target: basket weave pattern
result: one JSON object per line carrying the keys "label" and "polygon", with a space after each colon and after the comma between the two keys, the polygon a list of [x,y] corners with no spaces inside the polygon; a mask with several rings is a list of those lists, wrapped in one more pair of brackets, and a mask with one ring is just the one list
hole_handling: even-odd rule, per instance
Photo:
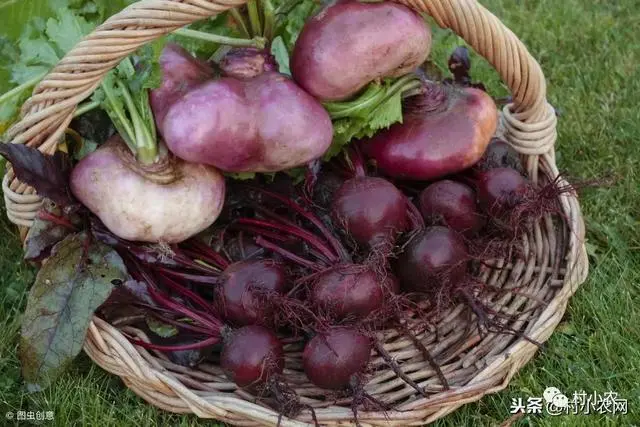
{"label": "basket weave pattern", "polygon": [[[358,412],[362,425],[420,425],[444,416],[464,404],[505,388],[512,377],[534,354],[538,347],[525,340],[502,334],[489,333],[480,337],[467,310],[461,306],[451,308],[435,328],[419,337],[441,366],[451,388],[445,391],[434,372],[409,340],[390,330],[379,334],[385,348],[400,364],[405,374],[425,389],[430,398],[420,397],[390,370],[377,370],[370,378],[365,390],[380,400],[394,404],[397,410],[386,412]],[[244,0],[141,0],[109,19],[70,51],[36,88],[32,96],[22,107],[23,119],[8,131],[7,136],[13,143],[24,143],[50,154],[54,152],[79,103],[93,92],[107,72],[142,45],[178,28],[243,4]],[[493,15],[474,0],[398,0],[417,11],[429,14],[441,27],[452,29],[493,65],[511,90],[513,101],[502,110],[500,134],[526,158],[525,164],[531,181],[543,183],[559,175],[555,162],[556,118],[553,108],[546,102],[546,83],[539,65],[516,36]],[[219,419],[237,425],[277,425],[279,414],[226,379],[217,365],[203,364],[194,369],[177,366],[163,356],[132,345],[121,331],[146,339],[142,332],[116,322],[112,325],[95,317],[89,329],[83,350],[102,368],[121,377],[127,386],[151,404],[175,413],[195,413],[198,417]],[[562,318],[569,298],[586,278],[588,266],[584,242],[584,225],[577,200],[572,194],[561,195],[563,214],[560,219],[545,218],[523,237],[524,255],[522,259],[496,262],[496,268],[481,270],[481,278],[491,285],[505,289],[518,287],[518,292],[497,294],[486,304],[516,317],[508,326],[515,329],[525,326],[526,335],[539,342],[546,341]],[[301,370],[301,347],[287,348],[285,374],[303,402],[314,406],[319,421],[324,425],[350,425],[353,416],[350,408],[339,401],[320,400],[325,393],[310,384]],[[42,201],[32,188],[19,182],[9,168],[2,182],[8,218],[24,230],[31,225]],[[312,420],[309,411],[304,411],[295,419],[282,419],[283,426],[311,425]],[[385,362],[375,357],[372,365],[379,366]]]}

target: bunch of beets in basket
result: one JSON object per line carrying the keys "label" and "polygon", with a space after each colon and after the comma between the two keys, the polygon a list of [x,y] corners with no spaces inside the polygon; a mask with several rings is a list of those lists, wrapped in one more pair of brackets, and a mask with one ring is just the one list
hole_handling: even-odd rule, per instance
{"label": "bunch of beets in basket", "polygon": [[[267,49],[233,48],[215,66],[195,58],[176,44],[166,45],[160,59],[162,83],[149,94],[152,117],[137,112],[135,103],[126,103],[131,124],[116,123],[117,135],[77,163],[70,176],[73,195],[93,213],[92,236],[116,248],[125,261],[131,279],[120,286],[117,301],[106,304],[100,314],[109,319],[122,304],[145,317],[133,325],[139,334],[127,333],[134,344],[165,354],[175,363],[192,367],[204,361],[217,362],[228,378],[239,387],[273,396],[280,408],[291,408],[292,393],[285,369],[285,347],[302,350],[302,367],[310,383],[328,392],[351,396],[355,407],[365,401],[386,407],[364,391],[373,351],[379,353],[389,367],[421,395],[426,392],[405,375],[386,350],[377,333],[395,327],[421,346],[413,331],[435,320],[452,304],[464,303],[476,316],[481,326],[529,338],[501,323],[501,315],[483,303],[479,295],[488,288],[471,274],[478,265],[522,251],[517,239],[545,214],[560,213],[555,182],[541,188],[529,181],[518,154],[505,141],[494,137],[498,119],[496,104],[486,92],[463,77],[446,82],[429,80],[422,70],[431,46],[430,30],[421,16],[398,4],[338,0],[310,18],[297,38],[290,61],[291,77],[278,71],[278,65]],[[330,161],[320,161],[331,145],[337,125],[327,105],[347,105],[371,83],[404,76],[413,77],[411,89],[402,94],[402,120],[367,137],[355,139]],[[303,181],[279,172],[296,167],[308,167]],[[254,179],[238,181],[223,177],[223,173],[259,173]],[[446,378],[422,345],[421,349],[447,388]],[[464,51],[456,51],[465,63]]]}

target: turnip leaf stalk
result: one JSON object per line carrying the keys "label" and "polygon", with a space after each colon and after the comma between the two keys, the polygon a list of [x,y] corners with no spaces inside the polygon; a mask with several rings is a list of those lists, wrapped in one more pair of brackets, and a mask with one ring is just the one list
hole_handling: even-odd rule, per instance
{"label": "turnip leaf stalk", "polygon": [[146,164],[154,163],[158,156],[158,149],[156,129],[150,104],[148,90],[157,87],[160,83],[158,61],[161,49],[152,48],[141,51],[145,56],[138,57],[136,66],[130,57],[124,59],[112,72],[107,75],[101,84],[101,88],[94,96],[94,100],[100,100],[103,107],[110,117],[118,132],[132,152],[141,163]]}

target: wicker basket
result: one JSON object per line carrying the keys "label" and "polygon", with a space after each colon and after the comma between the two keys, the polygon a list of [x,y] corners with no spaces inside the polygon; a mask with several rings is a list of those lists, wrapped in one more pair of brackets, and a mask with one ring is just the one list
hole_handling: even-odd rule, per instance
{"label": "wicker basket", "polygon": [[[430,398],[420,397],[389,370],[377,371],[365,389],[381,400],[397,405],[395,411],[358,413],[362,425],[419,425],[433,421],[472,401],[505,388],[512,377],[536,353],[537,347],[525,340],[502,334],[478,335],[464,306],[451,308],[435,330],[419,337],[440,363],[451,388],[443,389],[437,376],[410,341],[389,331],[379,334],[388,350],[408,376],[429,392]],[[109,19],[75,47],[37,87],[22,109],[23,119],[7,132],[13,143],[25,143],[51,155],[71,120],[76,106],[93,92],[104,75],[122,59],[146,43],[183,26],[243,4],[243,0],[142,0]],[[431,15],[440,27],[452,29],[495,67],[512,92],[513,102],[502,110],[501,131],[504,138],[526,158],[526,167],[532,181],[543,182],[558,175],[555,163],[556,118],[553,108],[546,102],[546,84],[540,67],[517,37],[493,15],[473,0],[399,0],[415,10]],[[178,366],[161,356],[132,345],[119,329],[96,317],[90,326],[83,349],[98,365],[121,378],[128,387],[151,404],[174,413],[193,413],[202,418],[213,418],[237,425],[276,425],[279,414],[226,380],[218,366],[204,364],[193,370]],[[540,342],[546,341],[562,318],[568,300],[586,277],[588,266],[584,243],[584,227],[578,202],[572,194],[561,195],[562,218],[542,220],[523,240],[526,255],[523,259],[497,262],[498,269],[487,269],[480,274],[488,283],[505,288],[517,286],[538,302],[509,292],[490,301],[491,306],[516,315],[512,328],[525,327],[527,336]],[[294,348],[287,352],[287,375],[304,402],[315,406],[318,419],[322,425],[347,425],[353,423],[350,407],[316,399],[323,394],[307,382],[300,368],[300,350]],[[2,182],[8,216],[25,233],[42,202],[33,189],[17,181],[10,169]],[[310,425],[312,420],[309,411],[303,411],[296,420],[282,419],[283,426]]]}

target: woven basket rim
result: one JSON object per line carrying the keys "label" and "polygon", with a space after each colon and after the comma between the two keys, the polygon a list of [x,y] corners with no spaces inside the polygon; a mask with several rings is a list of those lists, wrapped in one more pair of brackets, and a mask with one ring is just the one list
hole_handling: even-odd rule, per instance
{"label": "woven basket rim", "polygon": [[[51,154],[71,120],[77,104],[91,94],[105,74],[123,58],[143,44],[190,23],[244,4],[246,0],[141,0],[110,18],[69,52],[35,89],[33,95],[22,107],[23,118],[6,133],[13,143],[24,143]],[[516,36],[493,15],[474,0],[396,0],[417,11],[431,16],[440,27],[451,29],[494,66],[512,92],[513,102],[502,109],[500,135],[526,158],[526,166],[530,179],[535,182],[552,179],[559,175],[555,162],[556,113],[546,100],[546,83],[539,65]],[[252,401],[251,396],[238,389],[232,396],[219,376],[205,372],[185,372],[164,359],[131,344],[119,329],[94,316],[83,349],[102,368],[121,377],[127,386],[148,402],[162,409],[179,413],[193,413],[203,418],[213,418],[239,425],[277,425],[278,412]],[[570,193],[559,197],[564,214],[561,223],[556,225],[549,219],[537,224],[531,235],[523,236],[525,247],[530,249],[526,258],[511,264],[498,262],[501,273],[485,272],[487,280],[502,284],[517,282],[526,283],[548,298],[545,310],[536,310],[537,315],[528,319],[527,335],[540,342],[546,341],[562,318],[569,298],[586,278],[588,265],[584,241],[585,229],[577,198]],[[503,341],[494,336],[479,340],[460,354],[467,359],[451,375],[467,370],[473,373],[464,384],[451,390],[438,392],[428,399],[420,398],[404,401],[401,412],[360,412],[362,425],[415,425],[431,422],[482,396],[504,389],[518,370],[532,358],[538,347],[522,339]],[[2,181],[8,218],[21,227],[23,238],[42,200],[30,187],[18,182],[10,168]],[[351,422],[352,414],[348,408],[333,405],[318,410],[318,418],[323,425],[340,425]],[[308,415],[301,415],[298,420],[283,418],[282,426],[313,425]],[[475,359],[472,353],[483,346],[493,346],[500,350]],[[193,378],[206,378],[215,384],[204,391]],[[454,320],[461,313],[458,306],[448,312]],[[395,345],[393,339],[385,344]]]}

